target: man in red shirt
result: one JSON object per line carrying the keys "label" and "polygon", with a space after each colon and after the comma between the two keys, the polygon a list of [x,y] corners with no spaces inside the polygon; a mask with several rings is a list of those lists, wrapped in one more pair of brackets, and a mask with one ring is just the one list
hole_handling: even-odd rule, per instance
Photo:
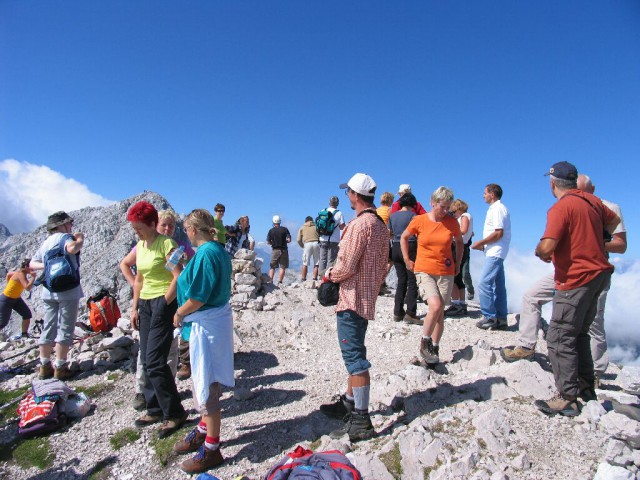
{"label": "man in red shirt", "polygon": [[[390,213],[392,214],[397,212],[401,210],[400,200],[404,195],[408,193],[412,193],[411,186],[408,184],[400,184],[398,191],[398,200],[393,203],[391,209]],[[426,213],[426,211],[420,202],[416,202],[416,204],[412,209],[416,215],[421,215]]]}
{"label": "man in red shirt", "polygon": [[331,438],[339,438],[348,433],[350,441],[364,440],[373,437],[375,433],[368,411],[370,391],[370,381],[369,370],[371,365],[366,356],[365,336],[369,322],[375,319],[375,306],[379,291],[386,274],[386,265],[388,260],[389,238],[388,230],[384,222],[377,214],[373,203],[377,183],[369,176],[358,172],[346,183],[339,186],[344,188],[352,209],[356,211],[356,218],[351,221],[344,230],[336,263],[326,271],[325,276],[329,280],[340,284],[339,299],[336,307],[337,321],[337,329],[343,360],[348,373],[347,391],[334,403],[321,405],[320,411],[326,415],[345,420],[344,427],[330,433]]}
{"label": "man in red shirt", "polygon": [[559,200],[548,210],[546,229],[534,253],[544,262],[553,262],[555,288],[551,321],[547,336],[548,352],[558,392],[557,397],[547,401],[537,400],[534,405],[546,414],[553,415],[578,416],[579,412],[578,395],[585,400],[594,399],[594,366],[590,348],[589,328],[596,314],[598,296],[609,285],[613,266],[609,263],[605,254],[603,230],[613,231],[621,219],[601,202],[598,197],[577,189],[578,172],[575,166],[567,162],[560,162],[553,165],[549,171],[551,192]]}

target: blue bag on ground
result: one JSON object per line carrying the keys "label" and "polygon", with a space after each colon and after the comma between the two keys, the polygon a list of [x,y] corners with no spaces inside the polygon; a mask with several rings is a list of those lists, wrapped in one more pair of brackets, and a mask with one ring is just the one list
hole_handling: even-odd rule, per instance
{"label": "blue bag on ground", "polygon": [[269,471],[263,480],[362,480],[362,475],[346,456],[336,450],[314,453],[313,451],[304,449],[302,446],[297,446],[295,450],[289,453]]}

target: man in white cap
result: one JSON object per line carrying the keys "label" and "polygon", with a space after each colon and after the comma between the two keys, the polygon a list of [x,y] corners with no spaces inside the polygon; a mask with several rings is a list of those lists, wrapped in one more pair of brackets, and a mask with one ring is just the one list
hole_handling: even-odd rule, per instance
{"label": "man in white cap", "polygon": [[291,236],[289,230],[285,227],[281,226],[281,220],[279,215],[274,215],[272,219],[274,227],[269,230],[266,241],[272,248],[270,263],[269,277],[273,283],[273,281],[276,267],[280,266],[278,284],[282,283],[284,278],[285,272],[289,265],[288,247],[287,243],[291,242]]}
{"label": "man in white cap", "polygon": [[321,405],[320,411],[326,415],[344,420],[346,425],[330,434],[333,438],[339,438],[346,434],[352,442],[373,437],[375,433],[368,411],[370,391],[370,381],[369,370],[371,365],[366,356],[365,337],[369,321],[375,319],[375,305],[379,291],[385,276],[389,250],[389,235],[385,223],[377,214],[373,203],[377,185],[370,176],[359,172],[345,184],[339,186],[345,188],[351,207],[356,213],[356,217],[345,228],[336,264],[327,270],[325,277],[330,281],[340,283],[339,298],[336,308],[338,337],[342,355],[348,374],[347,391],[334,403]]}
{"label": "man in white cap", "polygon": [[[393,203],[391,209],[391,214],[401,210],[400,202],[400,198],[404,195],[408,193],[412,193],[411,185],[407,184],[400,184],[398,191],[398,200]],[[416,205],[411,210],[417,215],[421,215],[426,213],[426,211],[420,202],[416,201]]]}

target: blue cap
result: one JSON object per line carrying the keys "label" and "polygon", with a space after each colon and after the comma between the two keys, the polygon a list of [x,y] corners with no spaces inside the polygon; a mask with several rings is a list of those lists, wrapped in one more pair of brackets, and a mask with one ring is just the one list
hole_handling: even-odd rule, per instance
{"label": "blue cap", "polygon": [[556,178],[567,180],[577,180],[578,174],[576,167],[572,164],[566,161],[562,161],[554,164],[545,175],[546,176],[550,175]]}

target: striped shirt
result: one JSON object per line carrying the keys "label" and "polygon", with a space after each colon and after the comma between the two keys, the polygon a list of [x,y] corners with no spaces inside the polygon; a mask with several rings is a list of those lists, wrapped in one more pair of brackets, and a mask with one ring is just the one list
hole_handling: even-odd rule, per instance
{"label": "striped shirt", "polygon": [[364,210],[344,228],[336,263],[330,272],[330,280],[340,283],[339,301],[336,307],[336,312],[350,310],[367,320],[375,320],[375,305],[380,288],[385,278],[389,247],[389,235],[386,225],[377,216],[374,209],[370,208]]}

